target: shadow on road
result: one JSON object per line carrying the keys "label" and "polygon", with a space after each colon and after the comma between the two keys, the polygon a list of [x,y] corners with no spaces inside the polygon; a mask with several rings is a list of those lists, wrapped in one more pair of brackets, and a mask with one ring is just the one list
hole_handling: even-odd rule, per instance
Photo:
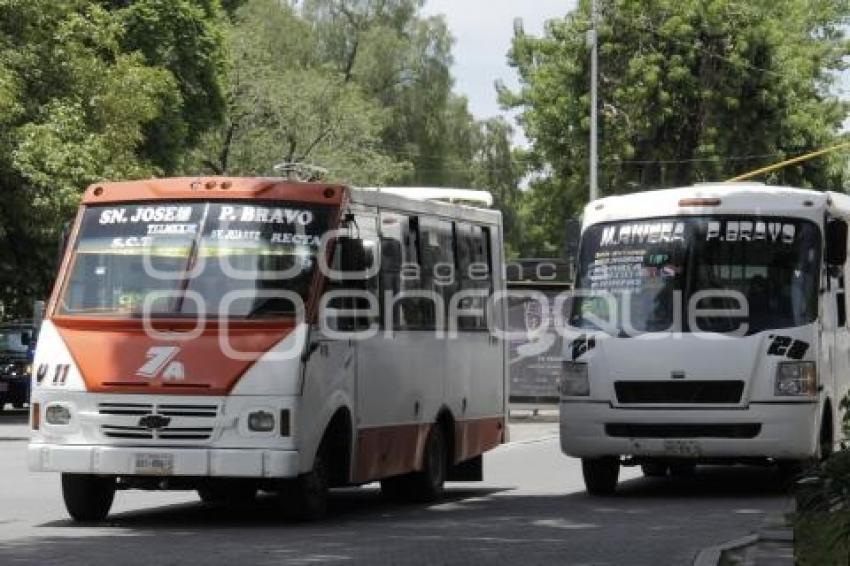
{"label": "shadow on road", "polygon": [[335,492],[328,521],[300,525],[282,520],[276,500],[266,497],[250,508],[226,509],[191,503],[116,514],[103,524],[83,527],[62,519],[38,526],[36,536],[0,547],[0,563],[79,564],[235,564],[420,564],[430,566],[447,564],[506,564],[526,566],[537,564],[690,564],[698,549],[746,534],[760,523],[765,512],[785,509],[783,481],[769,469],[706,468],[690,478],[630,480],[622,483],[616,497],[592,498],[583,493],[547,494],[499,489],[452,487],[445,502],[429,506],[412,506],[387,503],[373,487]]}

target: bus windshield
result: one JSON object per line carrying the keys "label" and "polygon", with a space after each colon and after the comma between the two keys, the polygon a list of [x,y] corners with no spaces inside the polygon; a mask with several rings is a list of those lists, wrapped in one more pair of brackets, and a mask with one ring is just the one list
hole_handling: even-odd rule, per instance
{"label": "bus windshield", "polygon": [[151,203],[90,207],[85,210],[57,313],[63,315],[92,315],[139,316],[143,313],[156,316],[195,316],[199,315],[237,317],[292,316],[307,298],[316,268],[316,259],[322,237],[329,228],[333,212],[331,207],[298,203],[234,202]]}
{"label": "bus windshield", "polygon": [[[820,233],[816,224],[805,220],[771,217],[712,216],[708,217],[679,217],[604,223],[589,227],[582,237],[576,286],[580,291],[572,304],[570,324],[579,328],[613,329],[621,335],[650,332],[732,332],[744,328],[748,334],[803,325],[816,320],[820,258]],[[712,314],[694,319],[698,328],[689,328],[689,304],[698,309],[722,310],[729,314]],[[749,316],[739,314],[744,306]]]}

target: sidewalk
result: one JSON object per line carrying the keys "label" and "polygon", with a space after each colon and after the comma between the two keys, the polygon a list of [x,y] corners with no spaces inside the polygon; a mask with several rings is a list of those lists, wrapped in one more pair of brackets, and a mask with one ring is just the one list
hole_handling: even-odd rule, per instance
{"label": "sidewalk", "polygon": [[537,415],[533,415],[531,411],[515,410],[511,411],[508,423],[508,442],[513,443],[531,442],[548,438],[557,437],[559,433],[559,422],[558,409],[541,411]]}
{"label": "sidewalk", "polygon": [[760,529],[754,534],[713,547],[705,549],[699,553],[694,562],[694,566],[794,566],[794,536],[792,527],[785,513],[768,515]]}

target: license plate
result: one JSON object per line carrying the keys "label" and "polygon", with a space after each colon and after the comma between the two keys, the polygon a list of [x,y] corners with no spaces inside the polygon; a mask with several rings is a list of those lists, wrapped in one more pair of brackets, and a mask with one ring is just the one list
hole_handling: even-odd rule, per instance
{"label": "license plate", "polygon": [[8,390],[8,386],[9,387],[8,383],[2,382],[0,382],[0,393],[9,391]]}
{"label": "license plate", "polygon": [[702,455],[701,445],[699,441],[691,440],[665,440],[663,445],[664,451],[667,455],[683,457],[698,457]]}
{"label": "license plate", "polygon": [[139,475],[171,475],[173,472],[173,455],[167,454],[157,454],[141,453],[135,455],[135,473]]}

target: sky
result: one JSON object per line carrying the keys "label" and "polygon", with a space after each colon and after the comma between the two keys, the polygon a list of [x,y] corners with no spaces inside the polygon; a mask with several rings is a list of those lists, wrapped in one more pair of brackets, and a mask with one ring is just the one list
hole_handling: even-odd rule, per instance
{"label": "sky", "polygon": [[453,51],[454,59],[453,75],[455,79],[455,91],[468,96],[470,110],[478,120],[505,114],[498,105],[494,82],[500,79],[509,87],[516,88],[518,84],[516,75],[507,63],[507,55],[513,34],[515,17],[522,18],[526,32],[533,35],[542,35],[545,20],[555,17],[562,17],[575,7],[576,0],[427,0],[424,10],[426,15],[443,14],[446,18],[449,29],[456,41]]}

